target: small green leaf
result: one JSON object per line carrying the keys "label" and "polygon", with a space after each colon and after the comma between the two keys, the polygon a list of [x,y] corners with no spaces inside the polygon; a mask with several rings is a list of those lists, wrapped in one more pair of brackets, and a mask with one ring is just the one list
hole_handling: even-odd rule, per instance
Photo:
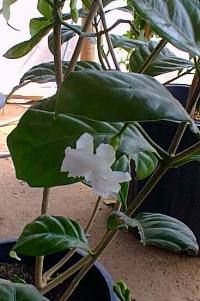
{"label": "small green leaf", "polygon": [[9,253],[9,255],[10,257],[19,261],[21,261],[21,258],[18,256],[16,252],[11,250]]}
{"label": "small green leaf", "polygon": [[48,215],[41,215],[30,224],[26,225],[22,233],[17,242],[14,246],[12,250],[13,250],[23,255],[32,256],[39,256],[51,254],[73,248],[75,247],[83,249],[87,251],[89,250],[89,248],[86,236],[79,224],[72,220],[59,216],[60,217],[55,217]]}
{"label": "small green leaf", "polygon": [[145,213],[147,212],[139,213],[135,218],[131,218],[122,213],[115,213],[121,221],[131,227],[137,227],[140,235],[142,244],[146,246],[152,245],[169,250],[175,252],[181,252],[183,251],[191,255],[195,255],[199,252],[199,248],[195,237],[193,233],[185,224],[178,220],[172,217],[165,215],[157,213]]}
{"label": "small green leaf", "polygon": [[8,22],[10,18],[10,6],[18,0],[3,0],[2,13],[6,21]]}
{"label": "small green leaf", "polygon": [[50,24],[43,28],[34,36],[29,40],[22,42],[14,46],[7,51],[4,55],[4,57],[11,59],[16,59],[24,56],[32,50],[50,30],[52,28],[53,24],[52,22],[51,24]]}
{"label": "small green leaf", "polygon": [[79,16],[77,8],[77,0],[70,0],[70,4],[71,14],[72,20],[76,23],[77,23]]}
{"label": "small green leaf", "polygon": [[[194,122],[181,105],[170,93],[164,86],[154,79],[145,75],[132,73],[125,73],[117,71],[96,71],[86,70],[83,72],[72,72],[62,85],[58,95],[56,111],[57,114],[66,114],[80,116],[100,121],[115,122],[148,121],[168,120],[171,121],[186,121],[192,124],[192,130],[198,134],[198,130]],[[77,89],[77,83],[79,83],[79,89]]]}
{"label": "small green leaf", "polygon": [[43,0],[38,0],[38,3],[37,8],[40,13],[44,16],[46,20],[50,20],[52,17],[52,8],[48,3],[47,1]]}
{"label": "small green leaf", "polygon": [[50,300],[42,296],[39,292],[34,286],[20,283],[13,283],[9,281],[2,279],[0,279],[0,300],[5,301],[48,301]]}
{"label": "small green leaf", "polygon": [[113,289],[113,290],[119,299],[121,301],[131,301],[133,300],[131,294],[130,290],[127,286],[125,282],[123,280],[119,280],[118,282],[114,284]]}
{"label": "small green leaf", "polygon": [[142,41],[138,40],[130,39],[126,37],[112,34],[110,35],[112,43],[112,44],[114,48],[125,48],[123,49],[129,50],[137,47],[141,45],[146,44]]}
{"label": "small green leaf", "polygon": [[52,22],[48,20],[47,20],[43,17],[41,18],[34,18],[30,20],[29,25],[29,30],[32,37],[36,35],[39,31],[47,26]]}
{"label": "small green leaf", "polygon": [[[152,76],[156,76],[165,73],[184,69],[185,68],[190,68],[194,67],[194,65],[191,61],[177,57],[166,47],[159,53],[159,54],[156,58],[148,67],[145,72],[145,74]],[[150,42],[139,45],[132,53],[130,57],[130,61],[129,62],[131,71],[133,72],[137,72],[158,44],[158,43],[154,41],[150,41]]]}
{"label": "small green leaf", "polygon": [[137,176],[137,179],[140,180],[144,179],[153,173],[153,172],[156,168],[158,163],[158,157],[156,153],[148,151],[149,150],[144,150],[144,151],[131,155],[131,158],[134,160],[135,164],[135,168]]}
{"label": "small green leaf", "polygon": [[143,19],[148,21],[155,32],[160,36],[172,44],[176,47],[184,51],[189,52],[193,56],[200,56],[200,32],[199,28],[200,20],[200,2],[197,0],[175,0],[171,1],[161,0],[130,0],[130,1],[137,11],[142,17]]}

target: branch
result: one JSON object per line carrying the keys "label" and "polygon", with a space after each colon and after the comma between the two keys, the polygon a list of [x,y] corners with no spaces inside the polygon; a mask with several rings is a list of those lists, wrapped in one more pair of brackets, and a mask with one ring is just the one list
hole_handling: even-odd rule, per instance
{"label": "branch", "polygon": [[108,33],[108,31],[105,15],[103,8],[102,1],[103,0],[99,0],[100,14],[100,16],[105,33],[106,39],[107,40],[108,48],[109,50],[113,61],[116,69],[119,71],[121,71],[120,67],[118,63],[114,52],[112,43],[110,37]]}
{"label": "branch", "polygon": [[[67,78],[72,71],[74,71],[74,69],[75,67],[80,54],[84,38],[85,37],[79,36],[79,38],[72,56],[70,63],[66,72],[64,76],[64,80],[67,79]],[[95,0],[92,4],[89,12],[82,30],[83,32],[87,32],[98,10],[99,6],[98,2],[99,1]]]}
{"label": "branch", "polygon": [[164,48],[167,43],[163,38],[159,43],[154,49],[150,55],[149,55],[143,64],[138,71],[138,73],[144,73],[148,67],[155,59],[163,48]]}

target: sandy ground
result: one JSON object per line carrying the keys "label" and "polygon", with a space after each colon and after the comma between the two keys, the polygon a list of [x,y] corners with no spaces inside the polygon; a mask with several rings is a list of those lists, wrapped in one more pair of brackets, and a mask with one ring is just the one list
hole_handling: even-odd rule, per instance
{"label": "sandy ground", "polygon": [[[135,299],[139,301],[200,301],[200,258],[194,258],[181,255],[177,255],[161,250],[154,248],[145,248],[129,233],[120,233],[118,236],[102,257],[101,261],[112,275],[115,280],[123,278],[131,288]],[[16,237],[23,228],[24,224],[39,215],[42,191],[41,189],[30,188],[26,183],[16,180],[14,168],[11,159],[0,159],[0,238]],[[50,213],[72,217],[78,221],[84,226],[86,223],[94,205],[94,197],[89,189],[80,184],[76,184],[71,186],[54,188],[52,189],[50,199]],[[110,210],[107,206],[102,206],[100,213],[91,232],[93,244],[102,237],[105,231],[105,222]],[[4,115],[0,112],[0,123],[5,120],[12,118],[19,115],[23,112],[24,108],[14,105],[7,105]],[[6,136],[13,126],[7,126],[5,127],[0,127],[0,151],[6,150]]]}

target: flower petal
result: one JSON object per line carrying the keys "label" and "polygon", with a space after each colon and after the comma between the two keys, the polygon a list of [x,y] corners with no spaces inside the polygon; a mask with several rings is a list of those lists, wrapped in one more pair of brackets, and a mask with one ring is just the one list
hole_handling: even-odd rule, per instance
{"label": "flower petal", "polygon": [[115,194],[118,194],[121,188],[120,183],[128,181],[130,181],[131,177],[130,177],[129,173],[128,173],[113,171],[109,168],[107,169],[102,170],[104,171],[99,171],[91,172],[89,175],[89,179],[94,193],[101,196],[101,197],[106,198]]}
{"label": "flower petal", "polygon": [[100,144],[96,150],[96,154],[103,160],[107,163],[109,167],[115,162],[115,152],[112,146],[108,144]]}
{"label": "flower petal", "polygon": [[88,133],[85,133],[77,140],[76,145],[76,149],[82,149],[92,154],[94,149],[93,138],[93,136]]}

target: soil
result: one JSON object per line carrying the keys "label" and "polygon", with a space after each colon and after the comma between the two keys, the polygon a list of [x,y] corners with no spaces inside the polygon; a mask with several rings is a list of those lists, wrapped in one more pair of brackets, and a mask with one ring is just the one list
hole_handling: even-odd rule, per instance
{"label": "soil", "polygon": [[[16,283],[23,283],[34,284],[34,280],[33,275],[34,275],[34,271],[33,267],[25,264],[13,263],[0,263],[0,278],[10,280]],[[99,298],[97,291],[98,293],[98,288],[96,287],[97,292],[95,292],[95,287],[80,285],[76,290],[75,292],[69,300],[70,301],[105,301],[100,299]],[[44,295],[46,297],[50,300],[57,301],[59,301],[60,298],[63,294],[68,286],[70,282],[69,280],[65,281],[54,289]]]}
{"label": "soil", "polygon": [[[200,301],[200,258],[189,257],[185,255],[175,254],[151,247],[144,248],[130,233],[120,233],[101,258],[101,261],[107,269],[112,275],[115,281],[121,279],[125,280],[132,290],[133,296],[137,301]],[[24,182],[16,180],[14,168],[10,158],[0,159],[0,185],[1,189],[0,198],[0,238],[15,237],[19,235],[25,224],[39,215],[42,191],[41,189],[31,188]],[[68,186],[52,188],[50,198],[50,214],[69,216],[80,222],[84,228],[95,203],[95,197],[88,188],[80,184],[76,184]],[[94,246],[98,240],[102,237],[105,231],[105,224],[110,208],[102,204],[101,211],[91,232],[91,242]],[[25,108],[11,104],[6,106],[4,115],[0,115],[0,123],[4,120],[10,119],[22,114]],[[0,151],[6,151],[6,137],[13,127],[9,125],[5,127],[0,127]]]}

